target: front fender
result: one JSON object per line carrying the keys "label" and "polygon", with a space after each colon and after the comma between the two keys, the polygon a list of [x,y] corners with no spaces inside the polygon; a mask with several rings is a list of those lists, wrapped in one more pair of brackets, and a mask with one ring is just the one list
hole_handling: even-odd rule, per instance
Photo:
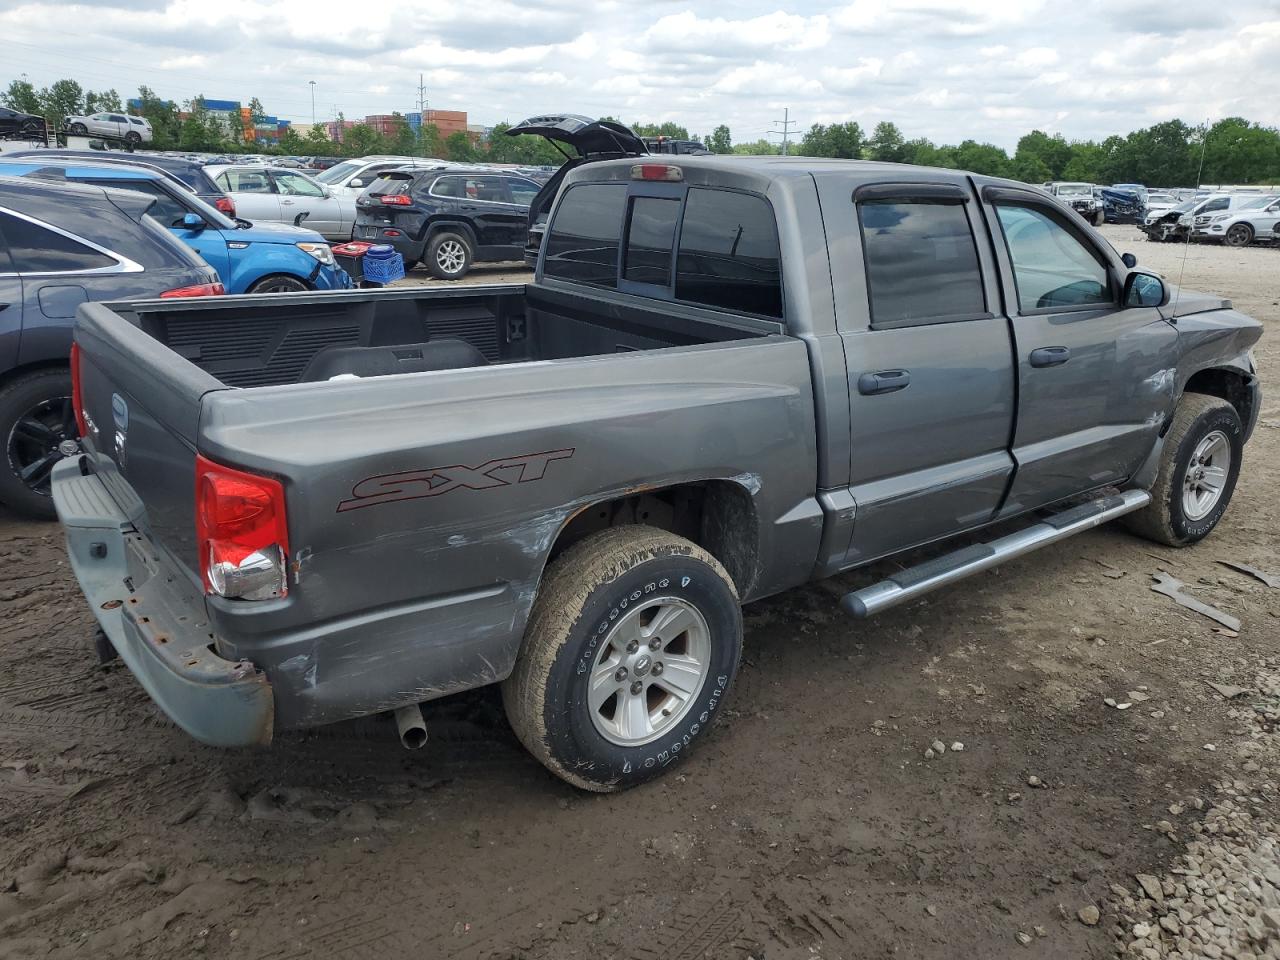
{"label": "front fender", "polygon": [[245,293],[258,281],[265,277],[275,275],[289,275],[310,284],[319,261],[291,244],[252,242],[242,250],[228,249],[229,265],[229,277],[223,281],[229,294]]}

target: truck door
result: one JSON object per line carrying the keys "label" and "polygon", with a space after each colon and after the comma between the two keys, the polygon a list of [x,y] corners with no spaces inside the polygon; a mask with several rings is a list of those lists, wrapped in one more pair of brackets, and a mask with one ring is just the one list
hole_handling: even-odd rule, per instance
{"label": "truck door", "polygon": [[1128,478],[1138,469],[1152,447],[1174,401],[1176,329],[1153,307],[1121,307],[1124,268],[1098,237],[1055,204],[1030,191],[990,186],[983,189],[984,206],[992,229],[1013,334],[1018,383],[1018,412],[1012,447],[1016,471],[1002,514],[1011,515]]}
{"label": "truck door", "polygon": [[941,179],[861,184],[850,197],[847,181],[833,180],[820,186],[837,306],[837,324],[843,340],[849,379],[851,450],[849,490],[856,506],[846,567],[989,522],[995,515],[1014,466],[1007,447],[1014,417],[1014,376],[1007,320],[1000,315],[994,265],[975,196],[969,186]]}

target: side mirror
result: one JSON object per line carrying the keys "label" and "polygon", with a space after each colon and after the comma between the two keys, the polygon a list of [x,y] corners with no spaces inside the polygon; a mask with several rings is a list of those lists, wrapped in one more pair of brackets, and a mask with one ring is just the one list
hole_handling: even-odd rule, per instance
{"label": "side mirror", "polygon": [[197,214],[193,213],[186,213],[182,220],[183,227],[190,230],[203,230],[206,226],[204,219]]}
{"label": "side mirror", "polygon": [[1134,270],[1126,276],[1123,301],[1125,307],[1163,307],[1169,302],[1169,291],[1161,278],[1153,274]]}
{"label": "side mirror", "polygon": [[354,178],[348,182],[347,186],[351,188],[364,188],[364,181],[359,178]]}
{"label": "side mirror", "polygon": [[1137,266],[1138,261],[1136,256],[1134,254],[1125,252],[1121,257],[1122,261],[1127,268],[1132,269]]}

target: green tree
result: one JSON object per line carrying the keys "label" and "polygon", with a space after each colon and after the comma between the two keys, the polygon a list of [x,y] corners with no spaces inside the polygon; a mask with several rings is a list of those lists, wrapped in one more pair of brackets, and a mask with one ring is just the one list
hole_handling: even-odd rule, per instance
{"label": "green tree", "polygon": [[1091,183],[1096,183],[1102,181],[1102,149],[1095,143],[1087,141],[1072,143],[1072,156],[1061,172],[1061,179],[1068,181],[1081,181]]}
{"label": "green tree", "polygon": [[629,127],[640,137],[664,137],[670,139],[688,140],[692,139],[687,128],[672,121],[668,121],[658,124],[636,122]]}
{"label": "green tree", "polygon": [[418,138],[404,116],[394,112],[391,133],[387,139],[391,154],[403,156],[414,156],[417,150]]}
{"label": "green tree", "polygon": [[866,145],[867,158],[879,161],[900,163],[906,161],[908,152],[906,143],[900,130],[893,122],[881,121],[876,126]]}
{"label": "green tree", "polygon": [[444,142],[445,159],[457,162],[471,162],[476,160],[476,151],[468,135],[464,132],[459,131],[449,135]]}
{"label": "green tree", "polygon": [[1038,156],[1030,155],[1020,155],[1014,157],[1009,167],[1008,176],[1021,181],[1032,184],[1041,184],[1054,179],[1051,171],[1044,159]]}
{"label": "green tree", "polygon": [[123,113],[125,109],[117,90],[113,88],[100,92],[86,91],[84,95],[84,112],[88,114],[100,112],[108,112]]}
{"label": "green tree", "polygon": [[835,158],[861,158],[865,141],[862,130],[857,122],[850,121],[845,123],[828,125],[815,124],[805,134],[795,152],[800,155]]}
{"label": "green tree", "polygon": [[711,134],[706,138],[705,145],[713,154],[728,154],[733,152],[730,128],[726,125],[722,124],[715,127]]}
{"label": "green tree", "polygon": [[1239,117],[1229,117],[1215,123],[1207,131],[1204,147],[1204,168],[1202,180],[1207,183],[1222,184],[1273,183],[1280,179],[1280,134],[1276,129],[1263,127]]}
{"label": "green tree", "polygon": [[0,94],[0,100],[4,105],[21,112],[31,114],[42,114],[42,103],[39,95],[32,84],[24,80],[12,80],[3,94]]}
{"label": "green tree", "polygon": [[255,125],[265,122],[267,114],[259,98],[255,96],[250,99],[248,106],[251,122]]}
{"label": "green tree", "polygon": [[956,166],[960,169],[991,176],[1008,176],[1010,163],[1007,153],[1001,148],[992,144],[965,140],[955,150]]}
{"label": "green tree", "polygon": [[308,142],[294,130],[290,124],[280,136],[277,145],[279,154],[298,156],[308,154]]}
{"label": "green tree", "polygon": [[375,154],[384,154],[390,152],[385,138],[373,128],[363,123],[357,123],[344,133],[342,142],[343,156],[357,157]]}
{"label": "green tree", "polygon": [[177,149],[179,143],[181,122],[175,104],[171,101],[161,101],[150,88],[144,85],[138,88],[138,106],[130,111],[148,120],[152,126],[153,134],[152,146],[160,150],[168,150]]}
{"label": "green tree", "polygon": [[1073,154],[1072,146],[1060,135],[1051,136],[1039,130],[1034,130],[1019,139],[1013,159],[1015,166],[1022,170],[1037,170],[1041,167],[1034,163],[1037,159],[1049,173],[1040,182],[1065,179],[1064,171]]}
{"label": "green tree", "polygon": [[511,137],[505,134],[510,127],[508,123],[500,123],[495,125],[488,140],[485,159],[491,162],[515,163],[529,165],[559,166],[566,159],[564,155],[543,137],[528,135]]}
{"label": "green tree", "polygon": [[416,154],[425,157],[443,159],[444,155],[444,144],[438,126],[433,123],[423,123],[418,132],[418,142],[419,146]]}
{"label": "green tree", "polygon": [[780,152],[778,145],[762,138],[755,141],[735,144],[732,148],[732,153],[738,155],[749,155],[753,156],[768,155],[776,155]]}
{"label": "green tree", "polygon": [[308,132],[306,136],[302,139],[303,149],[295,152],[312,156],[332,156],[337,155],[336,146],[333,141],[329,139],[322,124],[315,124]]}
{"label": "green tree", "polygon": [[84,91],[78,83],[72,80],[61,79],[39,93],[41,104],[41,113],[53,129],[61,129],[66,117],[73,115],[81,115],[85,112],[84,105]]}

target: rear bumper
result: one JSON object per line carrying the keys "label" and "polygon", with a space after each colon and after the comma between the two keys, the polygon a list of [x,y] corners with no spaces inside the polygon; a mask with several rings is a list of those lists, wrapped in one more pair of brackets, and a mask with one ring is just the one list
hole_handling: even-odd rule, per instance
{"label": "rear bumper", "polygon": [[176,570],[135,528],[96,475],[82,476],[78,458],[67,458],[55,467],[52,477],[52,496],[66,534],[70,565],[102,629],[117,652],[156,704],[178,725],[197,740],[214,746],[235,747],[270,743],[274,724],[273,693],[265,675],[248,661],[233,662],[220,657],[210,648],[211,634],[202,597],[182,571]]}

